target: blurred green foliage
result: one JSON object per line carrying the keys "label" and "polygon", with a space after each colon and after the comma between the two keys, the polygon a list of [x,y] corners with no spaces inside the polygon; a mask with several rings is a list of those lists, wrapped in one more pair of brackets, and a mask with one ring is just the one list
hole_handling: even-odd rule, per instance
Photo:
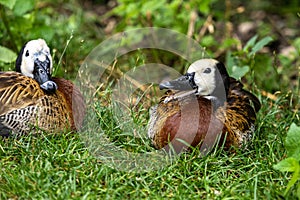
{"label": "blurred green foliage", "polygon": [[[1,19],[0,28],[1,52],[2,56],[0,56],[0,70],[14,70],[14,62],[16,58],[16,54],[27,41],[34,39],[41,38],[45,39],[52,50],[52,54],[54,59],[54,65],[56,68],[58,63],[60,60],[62,64],[56,71],[58,76],[74,77],[79,66],[79,62],[87,55],[91,48],[87,46],[90,44],[86,41],[90,34],[90,33],[83,31],[82,24],[83,19],[82,14],[83,12],[78,1],[70,1],[66,2],[62,0],[49,1],[19,0],[10,1],[0,0],[0,11]],[[65,53],[64,50],[68,41],[73,36],[75,36],[73,40],[69,45]],[[64,73],[68,71],[70,73]]]}
{"label": "blurred green foliage", "polygon": [[[118,4],[112,11],[108,13],[108,16],[118,16],[120,20],[116,28],[117,32],[139,27],[146,27],[151,26],[168,28],[184,33],[198,41],[207,51],[211,57],[217,58],[226,63],[230,73],[237,78],[245,77],[244,81],[250,85],[256,84],[257,88],[272,93],[280,91],[299,93],[296,87],[298,74],[299,69],[297,69],[300,64],[299,37],[300,32],[295,29],[299,21],[299,17],[295,16],[300,3],[293,0],[285,2],[278,0],[273,2],[267,0],[250,2],[234,1],[209,1],[205,0],[187,1],[175,0],[171,1],[163,0],[146,1],[118,0]],[[246,22],[253,22],[257,27],[252,34],[250,32],[249,38],[242,41],[237,35],[237,31],[238,25]],[[288,27],[287,31],[297,31],[290,37],[285,37],[282,30],[277,25],[284,26],[277,22],[266,14],[275,15]],[[289,43],[285,45],[295,49],[287,54],[283,55],[280,51],[280,43]],[[182,72],[185,70],[178,70]]]}
{"label": "blurred green foliage", "polygon": [[[129,0],[118,0],[118,6],[112,10],[111,14],[121,16],[122,20],[117,29],[121,31],[127,30],[132,28],[152,26],[167,28],[171,28],[172,30],[176,30],[182,33],[186,33],[188,29],[189,17],[192,11],[196,9],[204,15],[208,15],[211,11],[211,5],[217,0],[205,0],[189,1],[175,0],[171,1],[165,0],[154,0],[150,1],[144,0],[139,1]],[[200,19],[197,23],[198,29],[205,19]]]}
{"label": "blurred green foliage", "polygon": [[[12,70],[16,54],[26,41],[41,37],[45,39],[52,50],[54,60],[55,74],[73,79],[82,61],[94,47],[111,34],[136,28],[153,26],[166,28],[178,31],[193,38],[206,49],[209,55],[226,63],[230,73],[237,78],[246,77],[242,80],[250,87],[255,82],[258,89],[273,93],[277,91],[290,91],[299,92],[294,88],[297,84],[300,48],[300,36],[292,31],[300,31],[296,28],[300,18],[296,14],[299,2],[294,0],[284,1],[277,0],[272,2],[268,0],[249,2],[227,0],[223,1],[213,0],[158,0],[148,1],[144,0],[138,1],[129,0],[93,1],[87,1],[73,0],[69,1],[59,0],[51,1],[15,0],[11,1],[0,0],[0,13],[1,17],[0,30],[1,47],[0,70]],[[131,54],[122,60],[135,60],[142,57],[152,57],[178,69],[181,73],[185,70],[187,65],[177,61],[179,58],[166,53],[154,53],[149,56],[141,55],[141,50],[135,55]],[[238,25],[246,21],[254,22],[258,27],[246,37],[237,35]],[[288,29],[292,33],[290,37],[285,37],[276,23],[268,14],[277,16]],[[280,43],[296,49],[290,53],[282,55],[279,49]],[[104,30],[107,25],[116,20],[110,31]],[[104,8],[104,16],[97,13]],[[113,2],[114,6],[107,6]]]}
{"label": "blurred green foliage", "polygon": [[268,36],[264,38],[257,42],[256,43],[257,38],[257,34],[248,41],[241,51],[235,52],[236,56],[233,56],[231,52],[229,51],[227,52],[226,57],[226,66],[228,66],[228,73],[233,77],[237,79],[241,79],[244,76],[250,71],[251,66],[248,65],[255,59],[255,54],[270,42],[272,41],[272,38]]}

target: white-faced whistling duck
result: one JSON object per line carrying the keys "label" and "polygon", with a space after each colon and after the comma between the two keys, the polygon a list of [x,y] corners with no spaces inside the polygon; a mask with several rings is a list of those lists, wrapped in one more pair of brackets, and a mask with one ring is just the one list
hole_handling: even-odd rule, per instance
{"label": "white-faced whistling duck", "polygon": [[251,93],[243,89],[243,84],[229,76],[223,63],[213,59],[202,59],[193,63],[188,69],[187,73],[181,77],[175,80],[164,82],[159,85],[160,89],[169,89],[166,93],[166,95],[161,98],[159,103],[150,109],[150,119],[148,125],[148,136],[152,141],[155,148],[160,149],[162,148],[169,149],[170,144],[177,153],[185,149],[190,145],[194,147],[199,146],[202,152],[207,152],[215,143],[217,138],[221,138],[219,143],[225,142],[225,149],[234,146],[238,148],[247,143],[252,137],[255,126],[256,114],[259,110],[261,105],[257,97]]}
{"label": "white-faced whistling duck", "polygon": [[50,50],[46,43],[43,39],[36,39],[28,42],[24,45],[19,54],[16,61],[16,71],[0,72],[0,136],[18,136],[41,130],[49,132],[58,132],[72,130],[76,130],[77,125],[80,125],[83,119],[85,111],[85,105],[83,97],[79,90],[69,81],[62,78],[57,78],[51,77],[52,69],[52,59],[50,54]]}

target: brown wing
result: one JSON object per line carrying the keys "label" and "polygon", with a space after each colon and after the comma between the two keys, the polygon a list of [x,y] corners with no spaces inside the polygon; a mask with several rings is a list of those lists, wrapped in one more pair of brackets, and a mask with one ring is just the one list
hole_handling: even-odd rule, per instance
{"label": "brown wing", "polygon": [[17,108],[24,108],[31,105],[34,105],[38,98],[44,95],[44,92],[40,88],[37,82],[33,79],[22,75],[22,74],[15,72],[0,72],[0,115],[2,115]]}
{"label": "brown wing", "polygon": [[12,131],[19,134],[23,134],[29,130],[29,123],[32,118],[36,118],[37,100],[45,94],[40,88],[36,81],[19,73],[15,72],[0,72],[0,135],[8,135]]}
{"label": "brown wing", "polygon": [[226,104],[225,111],[224,108],[219,109],[219,117],[221,112],[223,116],[225,116],[224,130],[223,132],[228,134],[226,141],[226,146],[229,147],[230,145],[239,146],[251,139],[254,129],[254,125],[256,118],[256,112],[259,110],[261,105],[257,97],[251,93],[243,89],[243,85],[239,82],[232,78],[231,77],[231,82]]}
{"label": "brown wing", "polygon": [[238,81],[233,78],[230,78],[230,83],[229,94],[232,95],[242,96],[246,97],[242,100],[245,100],[250,103],[252,102],[254,106],[255,112],[258,112],[260,110],[261,106],[261,104],[258,98],[253,94],[243,89],[243,85],[242,83]]}

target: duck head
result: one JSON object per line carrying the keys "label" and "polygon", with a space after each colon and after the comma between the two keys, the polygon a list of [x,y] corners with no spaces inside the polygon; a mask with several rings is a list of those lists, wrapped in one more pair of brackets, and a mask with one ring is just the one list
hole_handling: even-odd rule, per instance
{"label": "duck head", "polygon": [[229,76],[223,63],[213,59],[200,59],[190,65],[188,69],[186,74],[174,80],[169,81],[161,83],[159,86],[160,89],[167,89],[183,91],[187,91],[189,95],[191,90],[195,91],[195,95],[203,96],[209,99],[217,100],[219,104],[223,104],[226,100],[228,92],[229,86]]}
{"label": "duck head", "polygon": [[26,43],[22,48],[16,60],[16,71],[21,73],[26,76],[30,77],[36,80],[39,84],[41,88],[47,92],[53,92],[57,90],[57,84],[51,80],[52,66],[52,58],[50,54],[50,50],[46,43],[43,39],[38,39],[36,40],[32,40]]}

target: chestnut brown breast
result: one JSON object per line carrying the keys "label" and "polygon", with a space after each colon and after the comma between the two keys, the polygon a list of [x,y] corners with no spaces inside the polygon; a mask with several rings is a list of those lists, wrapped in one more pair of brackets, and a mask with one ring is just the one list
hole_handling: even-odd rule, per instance
{"label": "chestnut brown breast", "polygon": [[209,146],[215,141],[211,138],[215,139],[222,130],[223,126],[222,121],[218,118],[216,116],[210,100],[197,96],[192,97],[190,96],[179,101],[174,99],[164,104],[164,99],[174,94],[169,94],[163,97],[158,105],[152,111],[149,124],[148,134],[152,140],[154,146],[158,149],[164,148],[168,150],[169,148],[169,143],[171,143],[175,151],[179,152],[187,147],[186,143],[194,147],[205,141],[205,145]]}

